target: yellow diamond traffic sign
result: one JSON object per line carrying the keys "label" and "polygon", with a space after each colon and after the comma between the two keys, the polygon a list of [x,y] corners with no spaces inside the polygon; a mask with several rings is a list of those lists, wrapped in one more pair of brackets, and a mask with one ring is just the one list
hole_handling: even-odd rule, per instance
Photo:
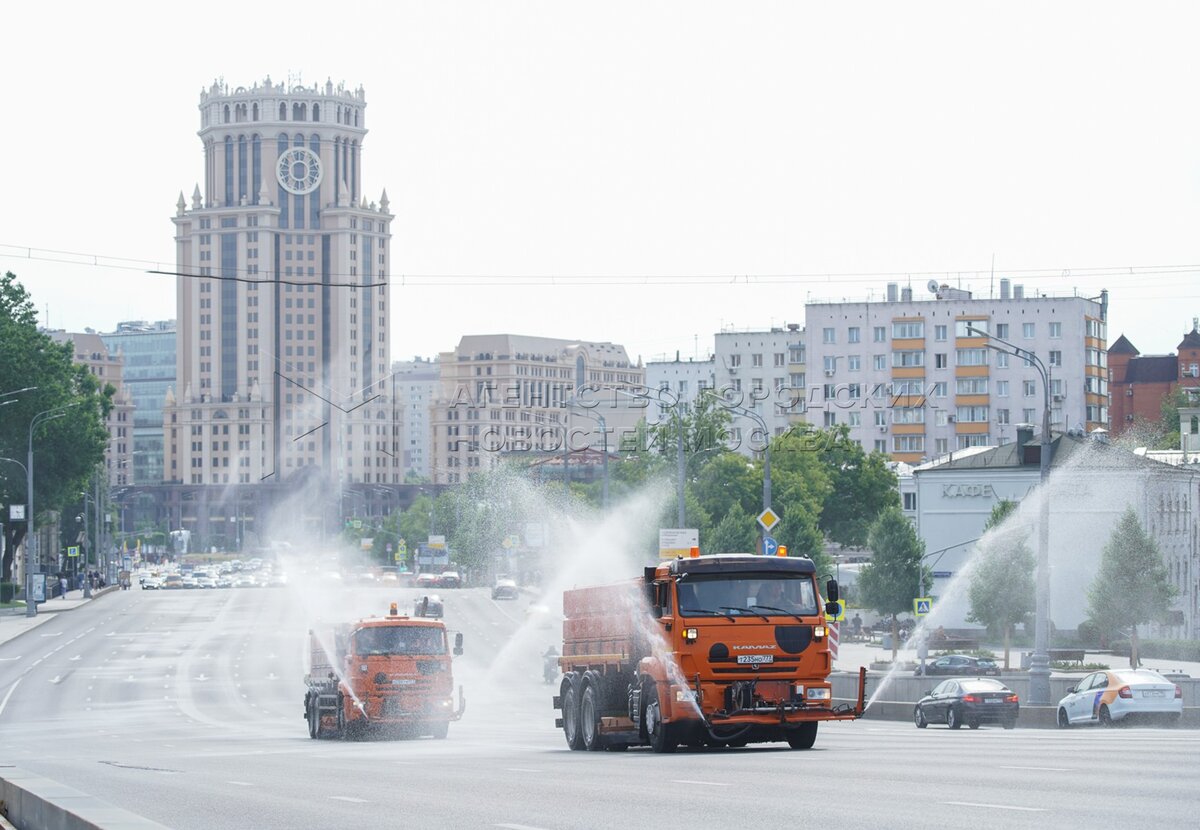
{"label": "yellow diamond traffic sign", "polygon": [[757,517],[757,521],[765,530],[769,532],[780,522],[780,517],[769,508],[765,508]]}

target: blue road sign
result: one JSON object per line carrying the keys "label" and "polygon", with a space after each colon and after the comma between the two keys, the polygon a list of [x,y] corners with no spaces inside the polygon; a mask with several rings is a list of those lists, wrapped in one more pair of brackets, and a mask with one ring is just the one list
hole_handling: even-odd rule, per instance
{"label": "blue road sign", "polygon": [[769,536],[765,536],[763,540],[763,551],[765,555],[773,556],[777,555],[779,546],[777,540]]}

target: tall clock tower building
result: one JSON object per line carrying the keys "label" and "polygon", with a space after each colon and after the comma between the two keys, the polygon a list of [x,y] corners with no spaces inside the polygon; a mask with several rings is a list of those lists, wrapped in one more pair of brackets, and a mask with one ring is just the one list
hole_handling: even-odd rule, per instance
{"label": "tall clock tower building", "polygon": [[325,493],[337,486],[399,483],[389,372],[389,291],[391,219],[386,191],[374,202],[363,196],[363,142],[367,132],[365,91],[327,83],[315,86],[273,84],[270,78],[249,88],[214,83],[199,96],[205,177],[187,199],[181,192],[175,216],[178,333],[177,384],[166,399],[164,479],[182,485],[316,484]]}

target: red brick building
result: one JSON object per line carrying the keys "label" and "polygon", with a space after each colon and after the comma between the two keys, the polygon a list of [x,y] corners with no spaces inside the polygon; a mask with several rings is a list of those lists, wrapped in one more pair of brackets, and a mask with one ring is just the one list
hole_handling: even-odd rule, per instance
{"label": "red brick building", "polygon": [[1162,399],[1179,386],[1200,388],[1200,327],[1194,322],[1193,330],[1187,333],[1177,347],[1178,354],[1162,355],[1141,355],[1135,346],[1122,334],[1108,350],[1108,367],[1110,380],[1111,432],[1117,436],[1137,421],[1159,422],[1161,416]]}

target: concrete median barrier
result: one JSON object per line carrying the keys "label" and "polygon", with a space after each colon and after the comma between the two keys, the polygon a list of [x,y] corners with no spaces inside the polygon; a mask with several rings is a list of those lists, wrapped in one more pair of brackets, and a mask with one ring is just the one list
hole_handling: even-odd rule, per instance
{"label": "concrete median barrier", "polygon": [[144,818],[52,780],[13,766],[1,766],[0,771],[0,814],[18,830],[167,830],[166,826]]}

